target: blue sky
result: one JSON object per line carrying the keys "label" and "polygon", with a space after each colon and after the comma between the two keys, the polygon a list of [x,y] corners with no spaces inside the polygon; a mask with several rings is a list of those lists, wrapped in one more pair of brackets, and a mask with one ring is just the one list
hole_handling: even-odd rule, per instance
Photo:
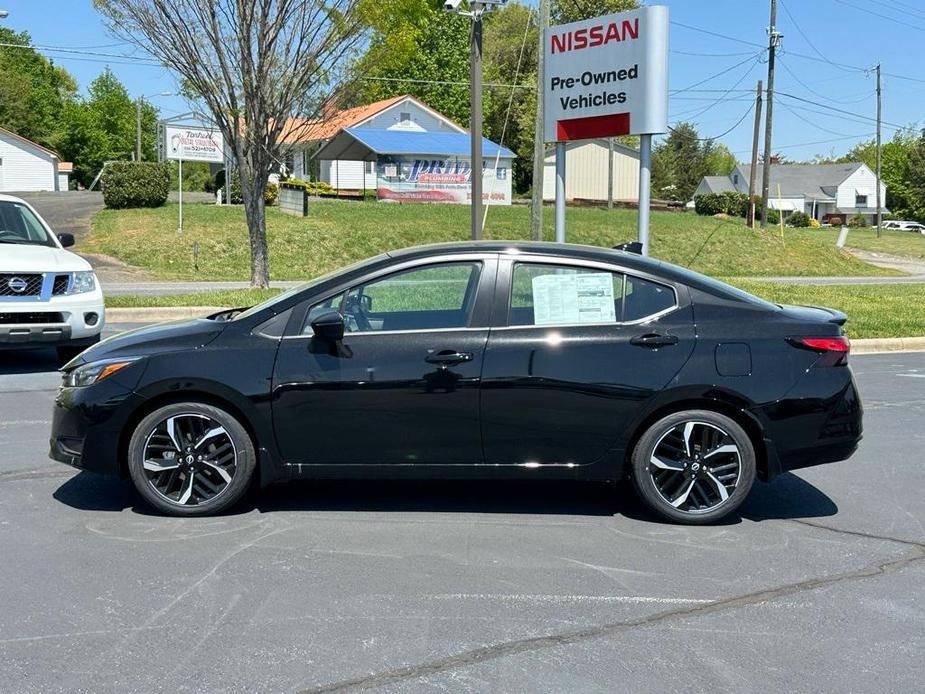
{"label": "blue sky", "polygon": [[[925,35],[925,0],[780,0],[778,28],[784,35],[777,71],[777,90],[831,107],[826,108],[780,96],[775,103],[775,149],[794,159],[810,159],[814,154],[843,153],[857,140],[870,138],[875,130],[874,122],[829,110],[834,108],[871,118],[875,115],[874,76],[852,68],[870,68],[879,61],[883,64],[884,122],[900,125],[925,122],[925,75],[921,49]],[[767,42],[768,0],[665,0],[671,11],[671,33],[670,120],[694,119],[703,137],[722,135],[741,120],[740,125],[720,138],[742,161],[750,156],[752,116],[746,115],[757,80],[765,77],[767,66],[760,52]],[[3,25],[19,30],[29,30],[36,45],[80,51],[48,50],[43,51],[71,72],[83,88],[108,64],[135,96],[177,90],[174,76],[162,67],[143,63],[144,54],[110,36],[89,0],[0,0],[0,8],[11,12]],[[168,116],[189,110],[182,98],[154,96],[150,99]],[[884,137],[888,140],[895,128],[885,126]]]}

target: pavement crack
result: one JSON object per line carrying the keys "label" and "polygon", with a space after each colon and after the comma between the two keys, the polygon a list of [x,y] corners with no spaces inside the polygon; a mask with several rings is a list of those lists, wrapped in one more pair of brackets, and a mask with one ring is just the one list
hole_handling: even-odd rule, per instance
{"label": "pavement crack", "polygon": [[512,640],[472,649],[419,664],[387,670],[361,677],[320,685],[299,690],[298,694],[322,694],[330,692],[356,691],[376,688],[429,676],[501,658],[579,643],[665,622],[703,616],[757,604],[847,581],[858,580],[893,573],[925,559],[925,545],[853,531],[843,531],[807,522],[812,527],[869,538],[896,542],[909,547],[904,556],[890,561],[870,564],[854,570],[806,580],[715,601],[691,607],[667,610],[646,616],[555,634]]}
{"label": "pavement crack", "polygon": [[17,481],[35,479],[53,478],[71,476],[80,471],[69,468],[46,468],[42,469],[11,471],[0,472],[0,482]]}

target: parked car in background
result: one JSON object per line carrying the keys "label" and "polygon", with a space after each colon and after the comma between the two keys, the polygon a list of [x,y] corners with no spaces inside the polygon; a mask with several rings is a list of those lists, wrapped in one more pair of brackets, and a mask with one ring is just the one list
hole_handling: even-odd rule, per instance
{"label": "parked car in background", "polygon": [[897,220],[889,220],[882,223],[882,228],[925,234],[925,225],[918,222]]}
{"label": "parked car in background", "polygon": [[0,195],[0,350],[54,346],[62,363],[69,361],[87,347],[98,342],[105,321],[103,296],[95,274],[88,262],[64,248],[74,245],[74,236],[67,233],[56,235],[36,211],[26,201],[7,195]]}
{"label": "parked car in background", "polygon": [[126,333],[93,347],[65,367],[51,434],[51,457],[75,467],[130,477],[144,500],[164,513],[187,516],[215,513],[238,501],[252,483],[321,477],[526,478],[606,480],[630,479],[649,508],[675,522],[708,524],[736,510],[757,478],[768,481],[789,470],[848,458],[861,438],[862,408],[849,367],[844,314],[828,309],[776,305],[686,269],[616,250],[560,244],[489,242],[436,245],[390,252],[303,285],[255,307]]}

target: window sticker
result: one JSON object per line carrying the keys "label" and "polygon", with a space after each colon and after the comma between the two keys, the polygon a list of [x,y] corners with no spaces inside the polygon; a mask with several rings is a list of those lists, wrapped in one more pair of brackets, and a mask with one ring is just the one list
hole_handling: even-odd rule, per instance
{"label": "window sticker", "polygon": [[616,322],[612,274],[608,272],[599,273],[565,274],[553,274],[534,277],[532,281],[535,325],[587,324]]}

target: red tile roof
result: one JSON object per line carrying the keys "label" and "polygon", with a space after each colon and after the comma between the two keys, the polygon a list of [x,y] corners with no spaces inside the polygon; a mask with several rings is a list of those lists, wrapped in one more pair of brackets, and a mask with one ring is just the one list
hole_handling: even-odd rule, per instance
{"label": "red tile roof", "polygon": [[408,94],[391,98],[341,111],[330,116],[312,120],[306,119],[289,119],[284,128],[280,141],[287,144],[327,139],[334,136],[341,128],[354,126],[407,98]]}

